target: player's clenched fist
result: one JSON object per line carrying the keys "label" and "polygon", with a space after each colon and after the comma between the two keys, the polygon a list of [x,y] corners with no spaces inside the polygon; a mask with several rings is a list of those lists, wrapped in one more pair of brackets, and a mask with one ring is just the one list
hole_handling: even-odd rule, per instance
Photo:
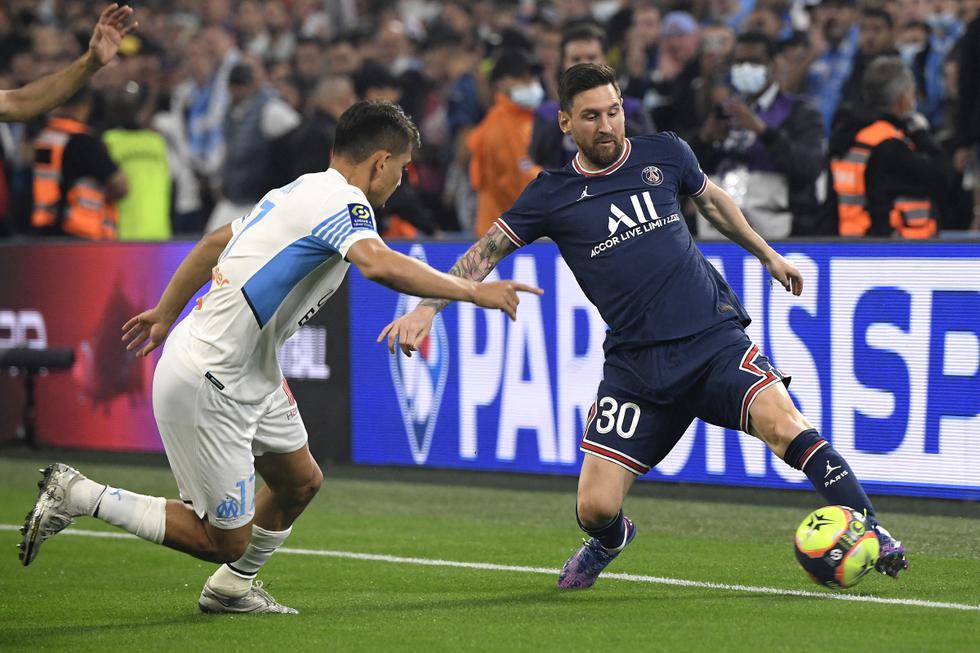
{"label": "player's clenched fist", "polygon": [[542,289],[522,283],[511,281],[499,281],[495,282],[486,282],[478,284],[472,302],[484,308],[496,308],[502,310],[509,315],[512,320],[516,320],[516,313],[519,302],[518,292],[527,292],[539,295],[544,294]]}

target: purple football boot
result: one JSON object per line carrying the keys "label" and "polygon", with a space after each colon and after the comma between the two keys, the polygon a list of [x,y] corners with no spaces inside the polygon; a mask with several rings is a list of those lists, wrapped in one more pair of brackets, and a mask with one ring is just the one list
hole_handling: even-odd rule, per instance
{"label": "purple football boot", "polygon": [[586,540],[579,550],[566,561],[558,577],[558,587],[564,589],[584,589],[592,586],[600,574],[621,552],[635,537],[636,529],[633,523],[628,517],[624,516],[626,523],[626,538],[624,543],[617,551],[609,551],[594,537]]}
{"label": "purple football boot", "polygon": [[902,543],[896,539],[872,517],[871,524],[878,538],[880,549],[878,560],[874,568],[881,573],[897,579],[900,572],[907,569],[909,565],[906,555],[906,549]]}

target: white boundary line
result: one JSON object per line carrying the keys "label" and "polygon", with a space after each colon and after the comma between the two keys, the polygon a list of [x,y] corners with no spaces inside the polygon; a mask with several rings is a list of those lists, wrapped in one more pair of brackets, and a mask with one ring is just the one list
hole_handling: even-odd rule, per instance
{"label": "white boundary line", "polygon": [[[846,601],[929,608],[980,612],[980,605],[965,604],[914,599],[888,598],[865,595],[797,590],[770,587],[708,582],[653,576],[619,573],[603,573],[602,578],[634,582],[693,588]],[[314,556],[367,561],[505,572],[543,574],[557,576],[559,569],[410,557],[342,551],[307,549],[283,547],[277,550],[279,554]],[[133,535],[118,532],[72,529],[62,532],[67,535],[109,539],[138,539]],[[0,524],[0,531],[17,531],[20,527],[16,525]]]}

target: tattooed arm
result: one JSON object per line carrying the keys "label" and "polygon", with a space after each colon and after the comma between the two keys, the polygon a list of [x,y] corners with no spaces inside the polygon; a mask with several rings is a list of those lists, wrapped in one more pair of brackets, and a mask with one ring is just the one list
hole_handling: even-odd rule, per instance
{"label": "tattooed arm", "polygon": [[[389,351],[394,354],[396,340],[405,355],[410,357],[412,352],[422,343],[428,334],[435,315],[451,302],[446,299],[426,299],[419,303],[414,310],[388,324],[378,337],[378,343],[387,338]],[[470,247],[448,272],[449,275],[477,281],[484,280],[502,259],[517,248],[498,226],[492,226],[488,233]]]}
{"label": "tattooed arm", "polygon": [[[504,257],[517,248],[500,228],[494,225],[485,236],[472,245],[448,272],[448,274],[468,279],[482,281]],[[441,299],[426,299],[419,305],[434,309],[432,314],[439,312],[449,304],[451,300]]]}

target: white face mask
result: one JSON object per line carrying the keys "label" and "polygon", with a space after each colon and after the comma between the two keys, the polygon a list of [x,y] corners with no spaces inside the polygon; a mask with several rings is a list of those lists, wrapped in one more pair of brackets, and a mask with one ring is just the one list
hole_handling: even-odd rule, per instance
{"label": "white face mask", "polygon": [[767,80],[767,67],[761,64],[744,62],[733,65],[731,69],[731,81],[733,86],[740,94],[747,95],[753,95],[762,91],[766,84]]}
{"label": "white face mask", "polygon": [[510,97],[514,102],[527,109],[534,110],[541,104],[545,96],[545,91],[539,81],[535,80],[530,83],[525,85],[520,85],[512,87],[510,91]]}

